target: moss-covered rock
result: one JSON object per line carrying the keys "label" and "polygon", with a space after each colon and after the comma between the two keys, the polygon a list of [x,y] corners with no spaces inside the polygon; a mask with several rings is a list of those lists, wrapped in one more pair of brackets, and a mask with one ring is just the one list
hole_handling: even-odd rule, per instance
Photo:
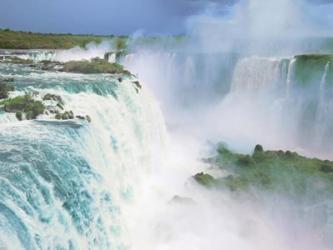
{"label": "moss-covered rock", "polygon": [[60,120],[65,120],[74,119],[74,115],[73,111],[66,111],[62,113],[58,112],[55,116],[55,119]]}
{"label": "moss-covered rock", "polygon": [[[44,105],[41,101],[35,100],[33,99],[31,95],[27,94],[23,96],[17,96],[17,97],[4,100],[2,103],[4,105],[4,109],[6,112],[15,113],[25,113],[25,115],[26,119],[30,120],[32,119],[36,119],[38,115],[43,114],[45,110],[45,106]],[[15,115],[19,117],[21,116],[19,115]]]}
{"label": "moss-covered rock", "polygon": [[259,144],[255,146],[254,151],[255,153],[259,153],[264,152],[263,147],[263,146]]}
{"label": "moss-covered rock", "polygon": [[14,86],[13,86],[8,83],[3,81],[2,83],[0,80],[0,99],[3,99],[8,98],[9,94],[10,91],[14,91],[15,90]]}
{"label": "moss-covered rock", "polygon": [[55,71],[61,69],[63,65],[61,62],[53,61],[44,60],[42,61],[41,61],[37,63],[37,67],[42,70],[49,71]]}
{"label": "moss-covered rock", "polygon": [[113,74],[120,74],[131,75],[129,71],[125,70],[122,65],[115,63],[110,63],[103,59],[96,58],[90,61],[85,60],[79,61],[70,61],[65,63],[63,67],[62,71],[67,72],[77,73],[90,74],[106,73]]}
{"label": "moss-covered rock", "polygon": [[189,205],[194,205],[195,203],[196,202],[192,199],[187,197],[183,197],[178,195],[175,195],[170,201],[169,203],[172,204]]}
{"label": "moss-covered rock", "polygon": [[43,100],[44,101],[49,101],[47,100],[56,101],[58,104],[63,105],[64,105],[64,102],[61,96],[53,94],[47,93],[49,94],[44,95]]}
{"label": "moss-covered rock", "polygon": [[193,177],[197,182],[206,187],[212,187],[216,185],[217,184],[217,180],[212,176],[208,174],[202,172],[200,173],[199,173],[193,176]]}
{"label": "moss-covered rock", "polygon": [[15,56],[7,56],[2,58],[1,57],[0,62],[16,64],[29,65],[34,63],[33,61],[29,59],[25,59]]}
{"label": "moss-covered rock", "polygon": [[20,122],[23,118],[23,114],[22,111],[18,110],[17,112],[16,110],[16,117]]}

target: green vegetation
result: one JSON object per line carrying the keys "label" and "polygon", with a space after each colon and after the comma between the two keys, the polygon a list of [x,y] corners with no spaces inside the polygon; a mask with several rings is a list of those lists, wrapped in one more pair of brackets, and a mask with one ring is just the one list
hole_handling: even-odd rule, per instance
{"label": "green vegetation", "polygon": [[49,94],[47,94],[43,97],[43,101],[45,101],[50,100],[55,101],[59,104],[64,105],[64,102],[62,98],[61,97],[61,96],[53,94],[47,93]]}
{"label": "green vegetation", "polygon": [[205,187],[210,187],[214,186],[218,184],[217,180],[215,178],[208,174],[206,174],[202,172],[197,174],[194,177],[195,180],[202,185],[207,186]]}
{"label": "green vegetation", "polygon": [[114,38],[114,44],[117,51],[122,51],[126,50],[127,47],[128,37],[124,36],[122,36]]}
{"label": "green vegetation", "polygon": [[16,110],[16,117],[20,122],[23,118],[23,114],[22,111],[18,110],[17,112]]}
{"label": "green vegetation", "polygon": [[315,195],[326,194],[333,191],[333,162],[331,161],[303,157],[294,152],[286,151],[265,151],[261,145],[257,145],[252,155],[237,154],[230,151],[224,144],[218,146],[216,156],[205,160],[219,168],[225,170],[229,173],[226,177],[216,178],[210,175],[202,173],[195,175],[194,178],[197,182],[207,187],[212,187],[227,188],[231,190],[251,190],[251,188],[256,187],[262,190],[269,190],[286,193],[297,196],[304,195],[311,190]]}
{"label": "green vegetation", "polygon": [[10,98],[5,100],[0,103],[5,106],[4,107],[4,111],[12,113],[16,113],[16,116],[19,120],[22,119],[22,114],[24,113],[25,114],[25,118],[29,120],[34,119],[36,119],[38,115],[43,114],[45,110],[45,106],[44,105],[41,101],[37,101],[33,99],[31,95],[27,94],[23,96],[18,96],[14,98]]}
{"label": "green vegetation", "polygon": [[299,55],[295,57],[296,61],[295,70],[295,74],[297,83],[302,86],[314,86],[318,88],[325,71],[325,68],[328,63],[330,63],[330,67],[328,73],[326,82],[333,82],[333,54],[314,54],[312,55]]}
{"label": "green vegetation", "polygon": [[15,56],[12,56],[8,57],[0,58],[0,62],[6,63],[21,64],[25,65],[29,65],[35,63],[32,60],[28,59],[23,59]]}
{"label": "green vegetation", "polygon": [[[3,29],[5,30],[0,30],[0,48],[5,49],[68,49],[76,46],[85,47],[89,43],[93,42],[97,43],[101,43],[105,39],[110,39],[114,37],[112,36],[81,35],[65,34],[48,34],[27,32],[17,31],[12,31],[8,29]],[[122,46],[122,42],[119,42],[119,46]]]}
{"label": "green vegetation", "polygon": [[8,98],[9,93],[10,91],[14,91],[15,90],[14,86],[11,85],[4,81],[3,83],[0,79],[0,99],[3,99]]}
{"label": "green vegetation", "polygon": [[65,120],[74,119],[74,113],[71,111],[66,111],[62,113],[58,112],[57,114],[56,112],[55,119],[60,120]]}
{"label": "green vegetation", "polygon": [[122,65],[115,63],[110,63],[103,59],[96,58],[90,61],[85,60],[81,61],[70,61],[65,63],[63,69],[64,72],[82,73],[87,74],[110,73],[108,74],[120,74],[131,75],[129,71],[125,70]]}

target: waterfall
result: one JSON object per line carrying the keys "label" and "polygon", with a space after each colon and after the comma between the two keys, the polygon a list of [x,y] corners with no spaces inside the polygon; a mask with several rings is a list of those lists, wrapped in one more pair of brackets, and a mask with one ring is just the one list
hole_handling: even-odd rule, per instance
{"label": "waterfall", "polygon": [[327,120],[330,116],[330,108],[332,109],[332,106],[330,107],[330,102],[327,98],[327,90],[328,92],[327,85],[327,78],[329,71],[331,62],[327,62],[322,76],[320,82],[318,96],[318,104],[316,117],[315,126],[316,143],[319,145],[323,142],[325,135],[325,128],[327,124]]}
{"label": "waterfall", "polygon": [[291,94],[290,91],[291,93],[292,82],[294,78],[294,73],[296,60],[294,57],[289,64],[287,76],[286,86],[287,84],[286,92],[287,98],[289,98]]}
{"label": "waterfall", "polygon": [[242,91],[251,90],[255,91],[258,90],[271,89],[275,87],[280,79],[280,66],[281,60],[272,58],[260,58],[255,57],[251,58],[245,58],[240,60],[236,65],[234,70],[231,91]]}
{"label": "waterfall", "polygon": [[[287,147],[296,147],[300,151],[308,152],[313,151],[325,152],[325,157],[329,157],[333,151],[333,145],[330,138],[332,138],[331,126],[332,122],[331,116],[333,108],[333,104],[331,100],[332,93],[328,84],[331,78],[330,68],[331,62],[325,55],[316,57],[310,55],[292,57],[292,59],[251,57],[240,59],[237,63],[234,70],[232,79],[231,90],[226,99],[222,100],[222,109],[228,108],[238,112],[231,112],[228,118],[224,117],[225,120],[230,120],[238,124],[244,124],[241,130],[243,134],[250,127],[252,129],[244,134],[252,139],[253,133],[256,139],[262,141],[266,141],[266,137],[260,135],[259,129],[275,139],[269,138],[268,145],[272,141],[278,142],[282,140]],[[278,134],[277,138],[273,137]]]}
{"label": "waterfall", "polygon": [[95,75],[87,76],[76,74],[39,72],[32,69],[18,70],[14,64],[13,66],[0,69],[1,75],[15,74],[15,84],[17,91],[30,90],[37,91],[41,94],[51,93],[61,95],[67,108],[75,113],[86,114],[91,117],[91,123],[79,120],[69,121],[58,121],[46,119],[42,117],[35,121],[18,121],[14,119],[8,119],[8,114],[0,113],[0,159],[0,246],[5,249],[124,249],[130,245],[126,232],[126,219],[122,209],[137,195],[139,184],[156,163],[165,150],[166,138],[164,122],[159,108],[145,87],[137,92],[130,80],[119,83],[108,75]]}

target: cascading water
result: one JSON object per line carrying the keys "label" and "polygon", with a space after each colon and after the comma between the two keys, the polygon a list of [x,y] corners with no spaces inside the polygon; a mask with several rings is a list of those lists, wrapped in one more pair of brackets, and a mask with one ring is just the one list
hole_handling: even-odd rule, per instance
{"label": "cascading water", "polygon": [[263,58],[246,58],[240,60],[237,64],[234,70],[231,91],[238,91],[257,90],[257,91],[270,89],[274,89],[278,83],[280,75],[280,68],[281,60],[277,59]]}
{"label": "cascading water", "polygon": [[[333,134],[328,129],[331,125],[330,111],[332,107],[330,100],[330,84],[328,84],[330,72],[330,61],[323,56],[325,63],[322,67],[318,66],[307,69],[312,61],[308,60],[304,60],[302,56],[297,56],[291,59],[249,58],[241,59],[236,65],[231,86],[231,91],[227,98],[229,106],[241,107],[253,116],[250,119],[247,115],[243,122],[253,121],[253,127],[265,127],[266,133],[272,135],[277,134],[282,137],[286,137],[282,141],[291,143],[286,147],[297,148],[305,153],[312,151],[325,151],[326,158],[332,153],[333,145],[326,140]],[[261,137],[256,135],[258,141]],[[258,125],[263,122],[263,126]],[[280,140],[276,138],[276,142]]]}
{"label": "cascading water", "polygon": [[[75,47],[70,49],[64,50],[65,49],[43,50],[0,50],[0,57],[17,57],[26,60],[30,60],[34,62],[47,61],[57,61],[64,62],[72,60],[90,60],[97,57],[103,59],[107,53],[113,50],[112,46],[110,41],[105,41],[100,44],[90,43],[84,48],[79,47]],[[108,60],[111,62],[116,62],[116,53],[112,53]]]}
{"label": "cascading water", "polygon": [[137,92],[130,80],[117,83],[117,79],[106,75],[96,75],[86,76],[77,74],[57,73],[49,73],[15,65],[0,65],[1,76],[8,77],[15,73],[15,84],[17,92],[28,91],[37,91],[43,94],[50,93],[62,95],[67,107],[77,113],[86,114],[91,117],[92,123],[78,120],[72,121],[64,121],[48,120],[41,116],[39,120],[18,122],[15,118],[10,119],[10,114],[1,113],[0,150],[0,245],[2,249],[126,249],[128,243],[125,220],[122,209],[136,194],[136,186],[149,171],[154,162],[164,150],[165,136],[164,124],[160,111],[145,88]]}
{"label": "cascading water", "polygon": [[[199,158],[201,150],[196,147],[216,142],[225,141],[234,149],[250,153],[258,142],[267,148],[295,150],[299,152],[328,158],[332,157],[332,143],[316,145],[312,134],[315,130],[314,125],[328,128],[333,122],[327,116],[321,125],[316,120],[304,121],[306,115],[311,109],[311,100],[318,101],[318,90],[321,80],[325,79],[325,94],[330,95],[329,84],[330,70],[324,57],[325,64],[307,69],[308,61],[303,65],[302,56],[282,58],[248,57],[236,59],[235,67],[230,67],[233,73],[229,83],[226,77],[215,78],[216,82],[201,82],[207,89],[205,94],[197,84],[197,72],[209,66],[211,71],[219,72],[223,64],[209,64],[205,54],[200,55],[202,60],[179,60],[185,53],[164,53],[157,51],[141,51],[125,58],[125,64],[153,89],[167,111],[171,111],[170,130],[173,140],[173,148],[182,145],[187,149],[173,154],[176,159],[188,156]],[[274,249],[278,250],[299,249],[330,249],[332,245],[331,235],[333,231],[332,214],[332,198],[329,191],[323,195],[310,188],[312,184],[322,188],[326,182],[315,177],[307,179],[304,184],[306,194],[301,198],[286,194],[277,194],[272,190],[259,190],[254,187],[251,195],[211,190],[201,190],[187,178],[203,169],[210,174],[229,176],[227,172],[215,173],[212,166],[201,165],[197,170],[196,162],[190,157],[191,161],[181,162],[176,169],[167,164],[168,169],[147,180],[141,199],[134,209],[141,212],[131,212],[133,221],[131,228],[138,249],[189,249],[193,250],[212,249]],[[287,176],[276,170],[272,175],[279,180],[277,190],[284,186],[291,190],[301,188],[292,182],[303,178],[296,170]],[[215,84],[230,86],[228,93],[215,93],[219,98],[218,105],[214,99],[205,99],[206,93],[214,89]],[[307,82],[302,78],[302,72],[310,75],[311,81]],[[324,130],[322,136],[332,136],[332,131]],[[185,87],[190,87],[191,91],[187,92]],[[181,98],[190,101],[181,102]],[[317,105],[314,114],[318,114]],[[181,197],[172,198],[175,194]],[[179,110],[183,112],[177,117]],[[200,108],[196,107],[200,101]],[[141,214],[145,210],[145,217]]]}
{"label": "cascading water", "polygon": [[[1,77],[9,78],[14,75],[15,95],[25,91],[56,94],[63,97],[66,107],[78,114],[89,115],[92,121],[55,121],[42,116],[36,121],[17,121],[14,114],[0,113],[1,164],[0,193],[0,245],[7,249],[171,249],[220,249],[224,247],[231,249],[267,249],[267,245],[273,245],[272,249],[329,249],[331,241],[326,239],[332,230],[331,216],[327,214],[332,206],[329,198],[322,204],[297,203],[282,197],[256,193],[261,202],[242,197],[232,197],[227,193],[203,190],[189,180],[190,176],[208,167],[196,158],[202,157],[202,140],[227,141],[232,145],[261,143],[268,147],[288,148],[311,147],[313,140],[304,145],[300,139],[307,131],[299,124],[305,119],[304,114],[313,98],[329,106],[331,67],[327,60],[309,75],[315,79],[309,83],[300,78],[305,67],[298,56],[286,59],[230,56],[226,58],[216,54],[195,54],[170,52],[142,51],[124,58],[126,65],[152,88],[162,105],[168,104],[168,115],[174,115],[170,128],[172,136],[172,159],[164,159],[166,139],[164,124],[160,111],[145,87],[141,90],[136,88],[130,78],[119,83],[118,78],[107,75],[88,75],[46,72],[20,65],[0,64]],[[324,128],[316,134],[329,135],[330,118],[324,117],[322,125],[315,118],[313,122]],[[223,91],[217,91],[212,99],[210,93],[220,89],[218,85],[223,85]],[[324,97],[320,93],[319,89],[326,89]],[[319,215],[321,220],[312,220]],[[189,105],[195,99],[196,105]]]}
{"label": "cascading water", "polygon": [[[331,126],[332,122],[329,114],[332,106],[330,98],[324,98],[325,105],[318,106],[320,99],[319,91],[320,82],[327,69],[326,75],[325,96],[331,96],[331,67],[327,68],[327,63],[331,60],[329,56],[321,55],[316,56],[260,57],[256,56],[246,57],[230,53],[226,54],[197,53],[182,51],[171,52],[151,50],[145,48],[125,58],[124,63],[132,72],[137,73],[150,87],[161,101],[162,107],[169,122],[177,116],[187,118],[180,118],[200,134],[200,125],[195,129],[196,120],[200,119],[210,124],[214,121],[210,129],[211,133],[208,137],[210,141],[216,141],[217,135],[221,140],[230,141],[246,141],[247,148],[239,144],[241,150],[252,148],[256,143],[261,143],[270,148],[296,149],[304,154],[319,155],[326,158],[331,158],[333,150]],[[323,112],[327,110],[320,123],[316,121],[320,112]],[[207,139],[207,135],[205,131],[202,137]],[[314,138],[322,138],[321,142]],[[310,64],[314,60],[314,66]],[[185,115],[186,111],[191,115]],[[216,116],[221,117],[217,121]],[[221,104],[216,106],[217,101]],[[320,61],[316,65],[316,60]]]}

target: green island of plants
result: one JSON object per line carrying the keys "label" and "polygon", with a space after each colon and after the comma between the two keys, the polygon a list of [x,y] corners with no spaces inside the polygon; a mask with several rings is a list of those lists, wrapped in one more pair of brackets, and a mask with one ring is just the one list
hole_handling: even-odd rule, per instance
{"label": "green island of plants", "polygon": [[86,60],[78,61],[71,61],[64,63],[62,71],[67,72],[77,73],[90,74],[97,74],[101,73],[118,74],[131,75],[129,71],[125,70],[123,66],[119,64],[115,63],[110,63],[103,59],[96,58],[90,61]]}
{"label": "green island of plants", "polygon": [[31,95],[27,94],[23,96],[18,96],[13,98],[9,98],[4,100],[0,103],[4,106],[4,110],[7,112],[12,113],[16,113],[16,116],[18,120],[22,120],[23,119],[23,115],[24,113],[26,119],[29,120],[36,119],[38,115],[43,114],[45,110],[45,106],[44,105],[41,101],[35,100],[33,99]]}
{"label": "green island of plants", "polygon": [[330,194],[333,190],[333,161],[323,160],[315,158],[308,158],[300,155],[294,152],[286,151],[265,151],[261,145],[257,145],[251,155],[241,154],[235,153],[228,149],[224,144],[220,144],[217,149],[217,155],[204,161],[228,173],[224,177],[216,178],[209,174],[205,173],[198,173],[193,177],[197,182],[206,187],[226,188],[235,191],[239,191],[250,190],[254,188],[259,188],[259,190],[269,190],[286,193],[293,195],[304,195],[310,192],[317,195],[324,194]]}

